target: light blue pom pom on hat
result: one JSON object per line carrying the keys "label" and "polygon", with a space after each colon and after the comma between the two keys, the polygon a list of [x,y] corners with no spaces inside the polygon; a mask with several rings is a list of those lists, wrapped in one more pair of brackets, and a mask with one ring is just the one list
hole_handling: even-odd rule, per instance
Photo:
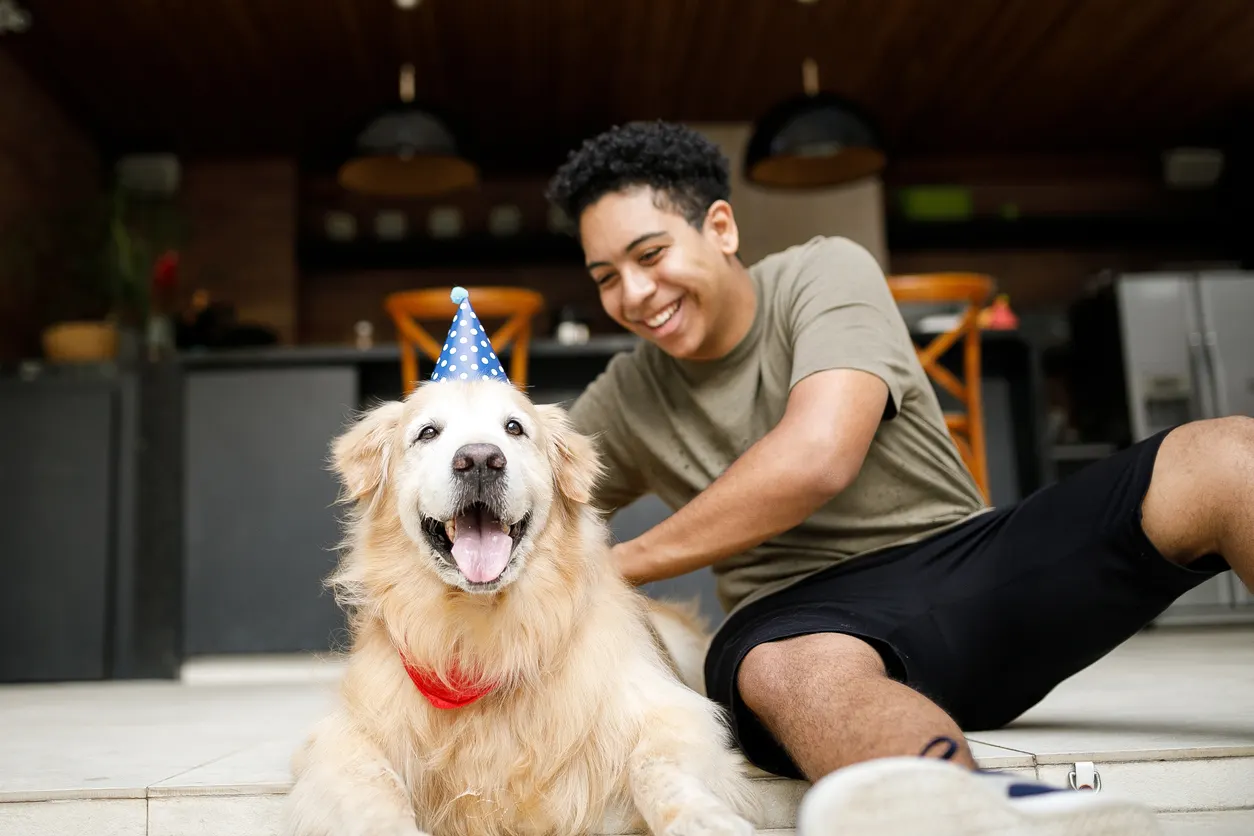
{"label": "light blue pom pom on hat", "polygon": [[450,294],[451,300],[458,305],[439,360],[435,364],[430,380],[434,382],[446,382],[450,380],[495,380],[509,382],[504,370],[493,350],[487,334],[470,304],[468,290],[459,286],[453,288]]}

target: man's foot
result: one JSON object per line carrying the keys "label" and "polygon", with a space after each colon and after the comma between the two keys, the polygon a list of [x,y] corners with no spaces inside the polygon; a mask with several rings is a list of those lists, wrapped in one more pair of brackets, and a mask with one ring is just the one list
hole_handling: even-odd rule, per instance
{"label": "man's foot", "polygon": [[1136,802],[1104,794],[1059,789],[999,772],[976,772],[943,760],[919,756],[879,759],[849,766],[827,775],[813,785],[800,803],[796,833],[800,836],[980,836],[1159,836],[1162,832],[1152,811]]}

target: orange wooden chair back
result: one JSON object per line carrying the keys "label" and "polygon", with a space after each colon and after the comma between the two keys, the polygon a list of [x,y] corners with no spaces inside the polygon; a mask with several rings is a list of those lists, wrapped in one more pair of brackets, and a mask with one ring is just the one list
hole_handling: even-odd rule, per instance
{"label": "orange wooden chair back", "polygon": [[[990,501],[985,434],[981,390],[981,344],[978,320],[981,311],[991,298],[995,287],[993,280],[986,275],[963,273],[939,273],[932,274],[889,276],[888,283],[896,303],[966,303],[956,327],[935,337],[927,346],[917,349],[920,363],[931,379],[961,402],[965,411],[960,414],[947,412],[945,416],[947,427],[964,461],[986,501]],[[963,381],[940,364],[941,359],[959,340],[963,341]]]}
{"label": "orange wooden chair back", "polygon": [[[431,362],[438,360],[443,349],[443,338],[459,306],[450,299],[451,287],[398,292],[390,294],[385,298],[385,309],[394,321],[401,350],[403,393],[408,396],[417,386],[418,376],[417,350],[421,350]],[[528,356],[532,318],[544,308],[544,297],[540,293],[522,288],[500,287],[468,287],[470,303],[481,321],[505,318],[505,322],[489,338],[493,351],[499,355],[505,347],[512,345],[508,374],[512,383],[521,390],[527,386]],[[440,339],[434,338],[421,326],[420,321],[441,321]]]}

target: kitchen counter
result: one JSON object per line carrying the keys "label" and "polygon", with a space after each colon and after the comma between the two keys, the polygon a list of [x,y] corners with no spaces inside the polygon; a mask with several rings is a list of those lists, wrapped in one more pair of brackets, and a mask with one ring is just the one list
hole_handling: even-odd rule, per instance
{"label": "kitchen counter", "polygon": [[[177,363],[184,369],[199,369],[217,367],[266,367],[332,365],[399,364],[400,348],[398,343],[381,343],[363,349],[341,344],[311,345],[280,345],[218,349],[196,348],[180,350],[176,356]],[[622,352],[633,351],[642,340],[630,333],[595,335],[586,343],[566,344],[552,338],[534,338],[529,345],[530,359],[536,361],[593,358],[601,360]],[[91,379],[113,376],[119,371],[119,363],[48,364],[37,357],[14,364],[0,365],[0,379],[48,377]],[[1016,331],[986,331],[981,334],[982,342],[993,347],[1021,342],[1021,336]],[[922,346],[935,337],[933,333],[913,331],[911,336]],[[507,358],[511,348],[507,347],[500,353]],[[420,366],[429,362],[420,356]]]}
{"label": "kitchen counter", "polygon": [[[399,363],[400,347],[395,343],[384,343],[361,349],[346,345],[267,346],[252,348],[222,349],[192,349],[179,352],[178,361],[186,368],[201,368],[209,366],[258,366],[393,363]],[[594,336],[585,344],[565,344],[551,338],[532,339],[529,346],[529,359],[608,357],[621,352],[633,350],[641,341],[631,334]],[[502,356],[509,356],[512,348],[508,347],[501,352]],[[424,357],[420,357],[420,365],[430,364]]]}
{"label": "kitchen counter", "polygon": [[[399,362],[400,346],[396,343],[382,343],[361,349],[348,345],[281,345],[250,348],[220,349],[190,349],[179,352],[178,360],[186,368],[236,365],[245,366]],[[536,338],[531,341],[529,351],[530,359],[605,357],[635,349],[643,340],[631,334],[624,333],[592,336],[586,343],[566,344],[552,338]],[[986,331],[981,334],[982,342],[995,344],[1020,341],[1021,337],[1016,331]],[[938,335],[917,330],[911,334],[918,343],[925,343]],[[500,354],[509,356],[512,348],[506,347]],[[420,355],[420,365],[430,362]]]}

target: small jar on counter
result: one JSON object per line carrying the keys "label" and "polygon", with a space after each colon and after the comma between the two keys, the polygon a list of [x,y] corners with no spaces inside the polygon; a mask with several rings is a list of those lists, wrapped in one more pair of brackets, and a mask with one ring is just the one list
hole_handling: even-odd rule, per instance
{"label": "small jar on counter", "polygon": [[355,342],[356,348],[360,350],[366,350],[373,347],[373,325],[370,321],[364,320],[360,320],[354,325]]}

